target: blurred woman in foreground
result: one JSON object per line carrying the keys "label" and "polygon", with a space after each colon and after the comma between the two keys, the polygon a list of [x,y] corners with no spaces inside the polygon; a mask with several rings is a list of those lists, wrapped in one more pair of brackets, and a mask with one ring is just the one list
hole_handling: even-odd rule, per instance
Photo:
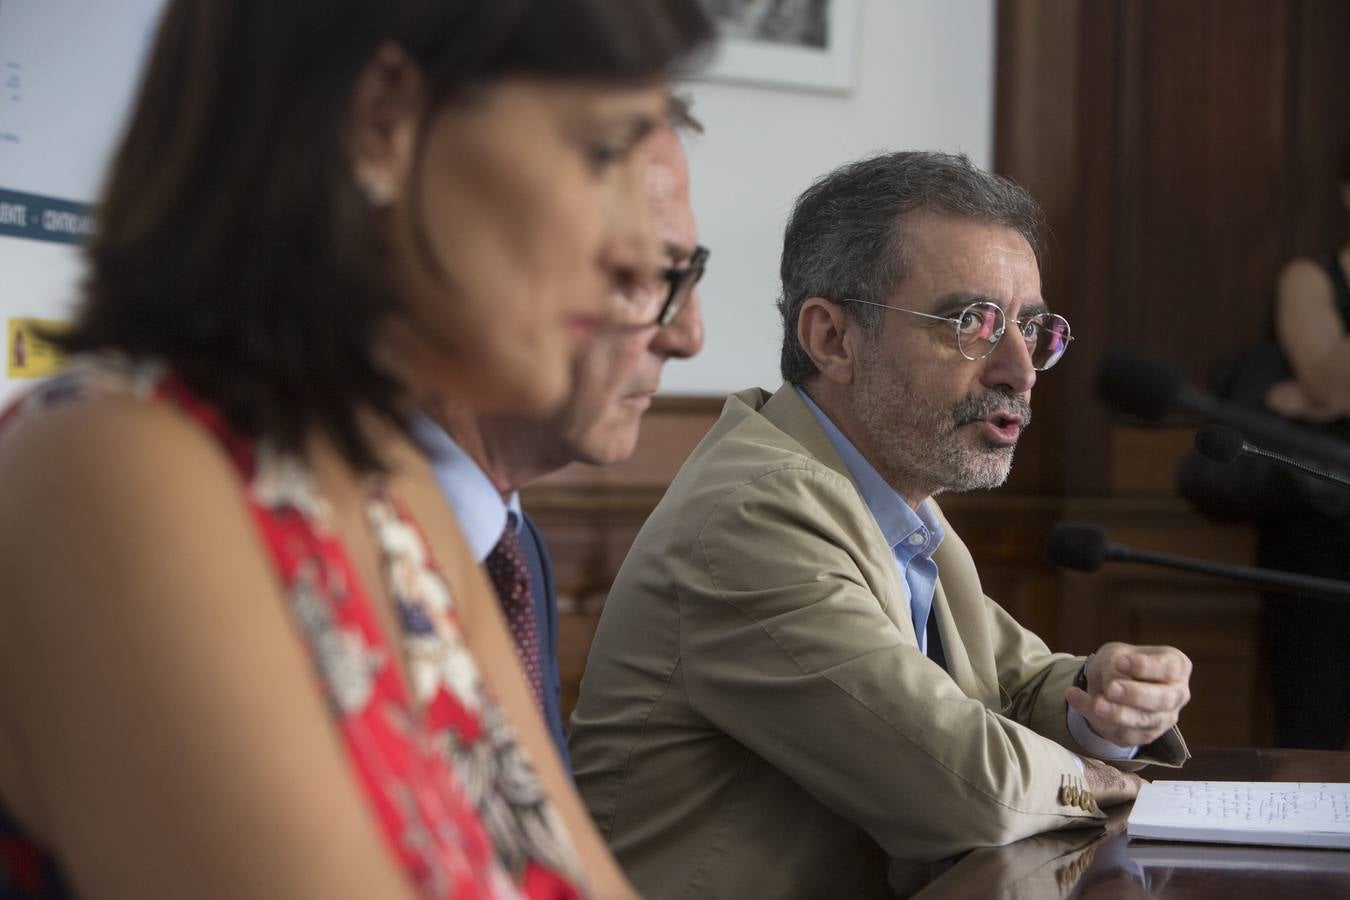
{"label": "blurred woman in foreground", "polygon": [[406,428],[411,410],[448,391],[491,411],[546,412],[567,392],[570,355],[630,285],[654,275],[660,260],[645,223],[631,150],[664,112],[664,73],[709,35],[695,0],[385,0],[174,0],[166,13],[100,207],[83,307],[65,346],[76,354],[68,371],[22,400],[0,420],[0,816],[0,882],[13,896],[355,898],[623,895],[628,889],[569,786],[536,715],[495,603]]}

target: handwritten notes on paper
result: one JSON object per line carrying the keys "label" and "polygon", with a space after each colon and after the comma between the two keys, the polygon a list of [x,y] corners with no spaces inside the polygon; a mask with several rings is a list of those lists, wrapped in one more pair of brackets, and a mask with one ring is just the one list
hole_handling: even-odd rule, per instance
{"label": "handwritten notes on paper", "polygon": [[1350,849],[1350,784],[1340,783],[1159,781],[1144,785],[1129,816],[1128,833],[1131,837],[1167,840],[1341,848]]}

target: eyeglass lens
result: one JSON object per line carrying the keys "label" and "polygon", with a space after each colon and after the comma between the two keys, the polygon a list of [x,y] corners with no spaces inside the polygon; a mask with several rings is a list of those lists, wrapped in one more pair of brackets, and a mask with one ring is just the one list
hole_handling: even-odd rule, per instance
{"label": "eyeglass lens", "polygon": [[[1006,325],[1003,310],[995,304],[980,301],[964,308],[956,319],[956,328],[959,350],[968,359],[977,360],[989,355],[1003,335]],[[1066,350],[1069,340],[1069,326],[1067,320],[1057,314],[1041,313],[1022,319],[1019,326],[1034,368],[1038,370],[1048,369],[1056,363]]]}
{"label": "eyeglass lens", "polygon": [[688,265],[682,268],[671,268],[666,271],[665,276],[669,286],[667,297],[658,317],[658,324],[663,327],[668,325],[676,318],[688,299],[692,294],[694,288],[705,272],[709,252],[706,247],[698,246],[695,251]]}
{"label": "eyeglass lens", "polygon": [[1069,343],[1069,325],[1066,319],[1056,314],[1044,313],[1027,319],[1026,325],[1033,328],[1034,335],[1026,336],[1033,367],[1038,370],[1045,370],[1054,365],[1063,355]]}

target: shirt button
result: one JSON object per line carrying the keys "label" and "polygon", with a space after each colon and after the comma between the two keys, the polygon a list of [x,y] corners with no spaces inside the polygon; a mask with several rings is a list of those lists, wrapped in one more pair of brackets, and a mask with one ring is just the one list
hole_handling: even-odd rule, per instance
{"label": "shirt button", "polygon": [[916,532],[907,537],[907,542],[911,545],[917,546],[925,542],[925,537],[921,532]]}

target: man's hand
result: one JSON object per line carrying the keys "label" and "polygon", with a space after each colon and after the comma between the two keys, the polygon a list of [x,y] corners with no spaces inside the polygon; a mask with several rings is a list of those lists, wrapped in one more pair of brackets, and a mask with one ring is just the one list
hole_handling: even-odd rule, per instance
{"label": "man's hand", "polygon": [[1091,659],[1086,670],[1087,691],[1072,687],[1065,693],[1068,704],[1082,714],[1097,735],[1120,746],[1144,745],[1163,735],[1177,723],[1180,709],[1190,701],[1189,680],[1193,664],[1178,649],[1161,646],[1137,646],[1111,642],[1103,645]]}
{"label": "man's hand", "polygon": [[1099,807],[1107,807],[1134,800],[1145,781],[1139,776],[1121,771],[1107,764],[1091,758],[1081,758],[1084,765],[1084,781]]}

